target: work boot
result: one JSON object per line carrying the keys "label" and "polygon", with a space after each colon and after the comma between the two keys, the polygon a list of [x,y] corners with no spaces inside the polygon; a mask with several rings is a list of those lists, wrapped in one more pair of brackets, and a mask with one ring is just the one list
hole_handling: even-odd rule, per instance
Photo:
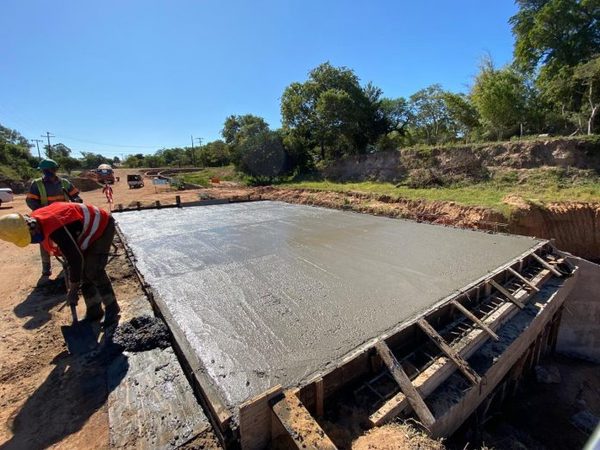
{"label": "work boot", "polygon": [[103,310],[101,304],[98,303],[87,307],[86,310],[86,314],[83,320],[85,321],[92,322],[100,321],[103,315]]}
{"label": "work boot", "polygon": [[105,312],[104,325],[106,326],[111,325],[117,322],[120,312],[120,308],[116,300],[110,304],[105,307]]}

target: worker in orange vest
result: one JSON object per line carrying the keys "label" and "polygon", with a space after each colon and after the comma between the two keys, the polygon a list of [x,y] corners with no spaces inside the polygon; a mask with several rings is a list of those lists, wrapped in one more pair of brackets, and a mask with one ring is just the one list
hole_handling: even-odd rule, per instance
{"label": "worker in orange vest", "polygon": [[[0,239],[11,242],[20,247],[24,247],[31,243],[40,243],[50,255],[64,257],[69,267],[70,285],[67,300],[70,305],[77,304],[80,287],[86,304],[86,320],[99,321],[104,314],[104,323],[108,325],[117,321],[120,309],[113,290],[111,282],[105,271],[115,232],[115,223],[111,215],[105,211],[92,205],[72,203],[58,202],[34,211],[29,215],[23,215],[16,213],[6,215],[0,218]],[[103,312],[102,302],[105,308]]]}

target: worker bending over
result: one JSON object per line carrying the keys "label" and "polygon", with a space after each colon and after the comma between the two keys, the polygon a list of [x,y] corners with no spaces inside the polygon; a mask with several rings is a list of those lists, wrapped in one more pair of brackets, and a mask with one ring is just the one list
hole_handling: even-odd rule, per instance
{"label": "worker bending over", "polygon": [[45,207],[39,208],[29,215],[9,214],[0,218],[0,239],[11,242],[20,247],[24,247],[31,243],[40,243],[50,255],[58,256],[62,255],[68,263],[71,286],[67,298],[68,304],[77,304],[80,287],[85,300],[86,308],[86,320],[97,321],[103,317],[102,302],[105,307],[105,326],[117,321],[119,309],[111,283],[105,271],[111,246],[115,232],[114,218],[105,211],[92,205],[72,203],[58,202]]}
{"label": "worker bending over", "polygon": [[[44,159],[39,164],[38,169],[42,170],[43,176],[33,181],[26,199],[27,206],[33,211],[56,202],[74,202],[81,203],[82,199],[79,196],[79,191],[68,180],[58,177],[56,173],[59,166],[53,159]],[[42,276],[51,276],[51,260],[49,255],[41,245],[40,250],[42,265]]]}

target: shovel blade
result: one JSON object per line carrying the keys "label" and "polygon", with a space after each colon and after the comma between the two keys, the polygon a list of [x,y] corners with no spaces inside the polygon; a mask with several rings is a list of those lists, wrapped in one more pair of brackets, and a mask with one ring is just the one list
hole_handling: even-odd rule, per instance
{"label": "shovel blade", "polygon": [[96,335],[90,323],[84,322],[78,322],[68,326],[61,326],[61,330],[68,349],[69,353],[76,356],[85,354],[97,348],[98,344]]}

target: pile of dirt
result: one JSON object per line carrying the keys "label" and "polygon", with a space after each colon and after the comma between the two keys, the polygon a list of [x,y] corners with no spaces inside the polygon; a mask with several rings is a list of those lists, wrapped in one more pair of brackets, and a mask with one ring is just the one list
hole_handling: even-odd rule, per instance
{"label": "pile of dirt", "polygon": [[138,352],[150,350],[156,348],[165,348],[170,346],[170,339],[168,329],[162,320],[148,315],[143,315],[132,319],[118,326],[113,336],[113,342],[125,351]]}
{"label": "pile of dirt", "polygon": [[76,188],[82,192],[86,192],[91,191],[98,189],[102,187],[96,180],[90,178],[82,177],[73,177],[69,179]]}

